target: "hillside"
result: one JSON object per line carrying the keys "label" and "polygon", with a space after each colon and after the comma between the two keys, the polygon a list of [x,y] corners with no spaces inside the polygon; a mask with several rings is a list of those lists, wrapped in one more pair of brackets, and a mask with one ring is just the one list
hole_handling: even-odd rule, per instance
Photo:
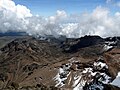
{"label": "hillside", "polygon": [[[98,36],[86,36],[79,38],[76,39],[72,38],[63,38],[65,39],[57,38],[49,38],[42,40],[40,38],[36,38],[28,36],[22,36],[12,39],[6,41],[4,45],[0,47],[0,89],[3,90],[62,90],[115,90],[120,90],[120,84],[116,84],[116,80],[120,82],[119,78],[120,66],[120,38],[116,37],[102,38]],[[3,43],[4,39],[3,36],[0,41],[1,42]],[[3,41],[2,40],[3,37]]]}

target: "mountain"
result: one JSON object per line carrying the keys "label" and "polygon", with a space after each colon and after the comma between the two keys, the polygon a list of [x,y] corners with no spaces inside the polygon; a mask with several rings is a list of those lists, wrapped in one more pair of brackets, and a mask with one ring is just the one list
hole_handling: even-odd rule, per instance
{"label": "mountain", "polygon": [[7,32],[3,33],[0,33],[0,48],[9,43],[15,39],[18,38],[22,38],[27,36],[28,35],[24,32]]}
{"label": "mountain", "polygon": [[21,36],[28,35],[24,32],[6,32],[4,33],[0,33],[0,37],[5,36]]}
{"label": "mountain", "polygon": [[53,37],[50,36],[44,39],[31,37],[32,36],[23,36],[19,37],[14,38],[16,39],[11,39],[11,41],[10,41],[0,48],[0,89],[3,90],[120,90],[120,84],[115,82],[120,82],[119,78],[120,78],[120,41],[119,37],[114,37],[102,38],[98,36],[86,36],[79,38],[71,38],[61,37],[57,38]]}

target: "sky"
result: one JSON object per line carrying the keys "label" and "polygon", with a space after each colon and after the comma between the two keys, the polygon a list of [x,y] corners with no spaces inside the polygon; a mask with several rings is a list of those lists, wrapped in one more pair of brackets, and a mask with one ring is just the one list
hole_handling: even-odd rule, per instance
{"label": "sky", "polygon": [[120,1],[118,0],[114,0],[114,2],[110,0],[105,1],[107,0],[14,0],[15,3],[18,4],[24,5],[28,7],[31,11],[34,14],[38,14],[44,16],[48,16],[52,15],[58,10],[65,10],[67,13],[72,14],[76,14],[84,12],[90,12],[98,6],[109,7],[113,13],[118,10],[119,10],[119,8],[114,6],[115,5],[111,5],[112,3],[115,4],[113,3]]}
{"label": "sky", "polygon": [[87,35],[98,35],[102,37],[120,36],[120,0],[0,0],[0,33],[13,32],[25,32],[30,35],[35,36],[41,36],[52,35],[56,37],[58,37],[61,35],[65,35],[66,37],[73,38],[78,38]]}

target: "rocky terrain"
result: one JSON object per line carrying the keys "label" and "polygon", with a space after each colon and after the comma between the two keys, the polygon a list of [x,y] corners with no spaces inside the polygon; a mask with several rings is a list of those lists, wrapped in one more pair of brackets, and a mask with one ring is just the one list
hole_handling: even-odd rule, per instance
{"label": "rocky terrain", "polygon": [[[114,37],[102,38],[98,36],[86,36],[79,38],[76,39],[72,38],[61,37],[57,38],[51,37],[43,38],[39,37],[35,38],[30,36],[23,36],[8,40],[0,47],[0,90],[120,90],[120,37]],[[1,37],[0,44],[2,44],[4,40],[1,39],[4,37]]]}

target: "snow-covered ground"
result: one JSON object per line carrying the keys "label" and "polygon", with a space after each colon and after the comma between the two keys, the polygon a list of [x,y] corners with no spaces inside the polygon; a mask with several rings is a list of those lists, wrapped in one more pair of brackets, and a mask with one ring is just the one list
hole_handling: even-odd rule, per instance
{"label": "snow-covered ground", "polygon": [[118,74],[111,84],[116,86],[119,87],[120,87],[120,72],[118,72]]}
{"label": "snow-covered ground", "polygon": [[103,46],[104,51],[108,51],[108,50],[112,49],[117,42],[118,41],[109,41],[105,42],[104,48]]}
{"label": "snow-covered ground", "polygon": [[118,42],[116,41],[106,41],[105,44],[110,45],[114,45]]}
{"label": "snow-covered ground", "polygon": [[105,45],[104,48],[105,51],[107,51],[111,49],[112,47],[113,49],[113,46]]}
{"label": "snow-covered ground", "polygon": [[[54,86],[59,87],[63,87],[65,85],[69,85],[70,82],[72,82],[72,84],[70,84],[73,89],[74,90],[83,90],[83,88],[87,82],[88,84],[92,82],[93,82],[89,88],[97,88],[99,87],[100,90],[104,89],[103,88],[102,84],[108,84],[110,82],[111,78],[111,77],[106,74],[106,71],[103,71],[106,69],[107,71],[108,67],[109,66],[105,65],[107,64],[101,61],[97,61],[93,63],[92,67],[88,67],[81,69],[76,69],[74,72],[74,70],[72,71],[71,67],[73,64],[76,65],[77,68],[78,66],[81,67],[80,65],[75,64],[75,63],[72,59],[71,63],[66,64],[62,65],[59,69],[58,67],[58,74],[53,78],[56,83],[56,85]],[[99,84],[95,83],[97,82],[101,82]],[[68,82],[64,82],[67,80],[68,80]],[[96,81],[93,80],[96,78]],[[101,71],[102,69],[102,73]],[[94,89],[90,89],[92,90]]]}
{"label": "snow-covered ground", "polygon": [[68,71],[71,65],[71,63],[70,65],[69,63],[64,65],[58,69],[58,74],[52,79],[55,80],[56,84],[55,87],[60,87],[64,86],[64,82],[67,78],[69,76],[70,72]]}
{"label": "snow-covered ground", "polygon": [[98,62],[94,62],[94,66],[97,67],[101,66],[100,67],[101,69],[105,67],[106,68],[108,68],[108,66],[106,65],[107,64],[99,61]]}

